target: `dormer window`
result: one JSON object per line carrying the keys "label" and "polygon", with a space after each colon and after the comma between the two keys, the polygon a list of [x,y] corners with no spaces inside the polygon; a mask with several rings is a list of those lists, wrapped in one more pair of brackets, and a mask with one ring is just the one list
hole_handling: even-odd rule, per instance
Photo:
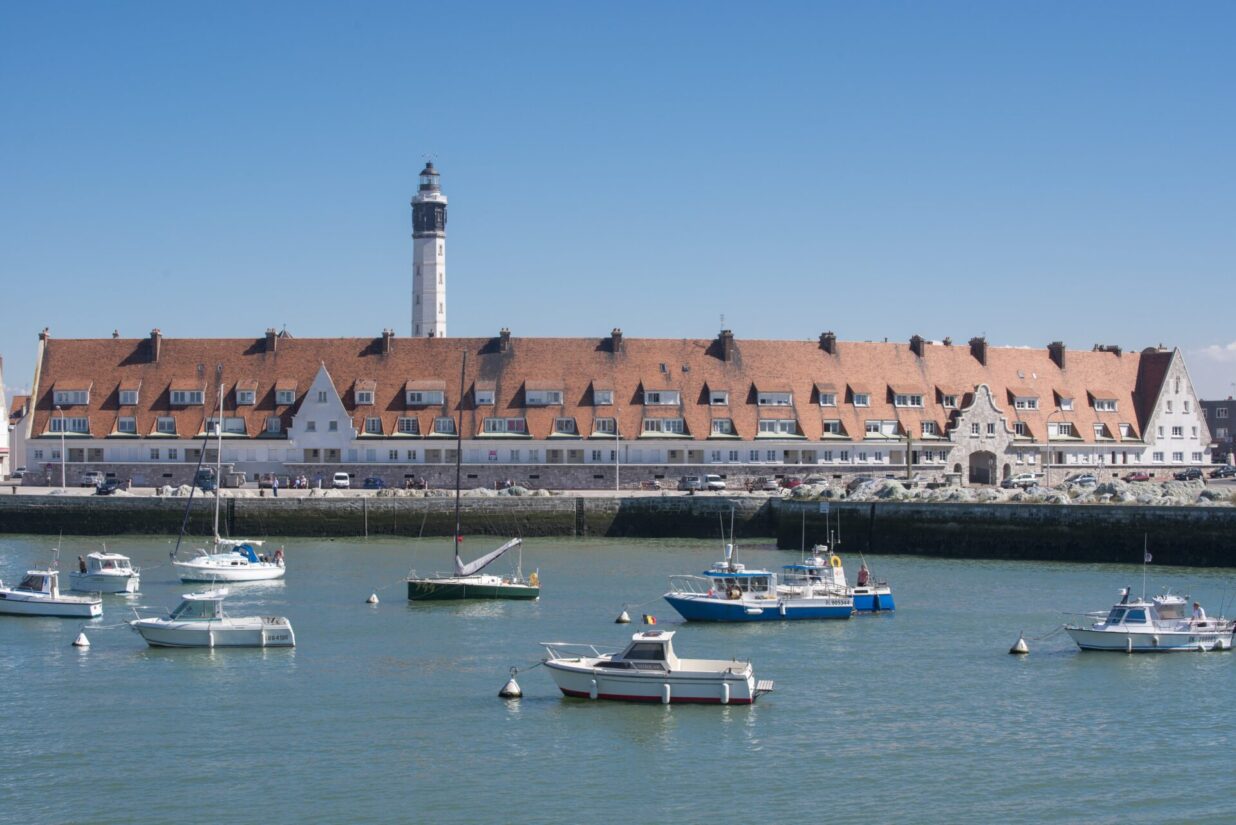
{"label": "dormer window", "polygon": [[495,389],[475,389],[475,402],[478,406],[483,405],[494,405],[495,401]]}
{"label": "dormer window", "polygon": [[837,395],[835,391],[821,391],[819,394],[819,405],[822,407],[835,407]]}
{"label": "dormer window", "polygon": [[366,417],[364,424],[364,432],[369,435],[382,435],[383,431],[382,422],[380,417]]}
{"label": "dormer window", "polygon": [[202,405],[204,402],[204,390],[174,390],[171,391],[171,404],[181,406]]}
{"label": "dormer window", "polygon": [[1096,399],[1095,404],[1095,410],[1103,412],[1115,412],[1117,409],[1117,402],[1113,399]]}
{"label": "dormer window", "polygon": [[1038,397],[1026,397],[1016,396],[1014,402],[1015,408],[1019,410],[1038,410]]}
{"label": "dormer window", "polygon": [[412,417],[399,417],[397,424],[397,432],[401,435],[419,435],[419,419]]}
{"label": "dormer window", "polygon": [[923,407],[923,394],[899,393],[894,395],[894,403],[896,407],[902,407],[919,408]]}
{"label": "dormer window", "polygon": [[522,435],[527,433],[526,421],[524,418],[508,418],[488,417],[483,420],[483,432],[487,434],[515,434]]}
{"label": "dormer window", "polygon": [[1071,411],[1074,409],[1073,400],[1071,397],[1060,397],[1059,401],[1060,403],[1060,410],[1065,411]]}
{"label": "dormer window", "polygon": [[158,417],[156,424],[156,432],[160,434],[166,434],[175,435],[177,432],[175,419],[172,417]]}
{"label": "dormer window", "polygon": [[575,419],[570,417],[559,417],[554,419],[553,433],[559,435],[576,435],[577,432]]}
{"label": "dormer window", "polygon": [[727,406],[729,403],[729,392],[724,390],[710,390],[709,395],[709,404],[713,406]]}
{"label": "dormer window", "polygon": [[256,394],[254,390],[248,389],[243,390],[239,389],[236,392],[236,405],[253,405],[255,402],[255,398]]}
{"label": "dormer window", "polygon": [[409,390],[405,393],[407,406],[423,406],[440,405],[444,403],[444,391],[440,390]]}
{"label": "dormer window", "polygon": [[433,430],[435,434],[444,435],[456,435],[455,419],[448,417],[438,417],[434,419]]}
{"label": "dormer window", "polygon": [[757,392],[757,403],[761,406],[791,406],[793,402],[792,392],[780,391]]}
{"label": "dormer window", "polygon": [[85,405],[89,403],[89,390],[56,390],[53,392],[54,404],[58,406]]}
{"label": "dormer window", "polygon": [[942,396],[942,407],[949,409],[956,409],[958,406],[958,396],[954,394],[947,394]]}
{"label": "dormer window", "polygon": [[842,435],[842,427],[839,419],[832,419],[830,420],[824,420],[822,430],[823,434],[829,436],[838,436]]}
{"label": "dormer window", "polygon": [[612,435],[616,434],[616,418],[596,418],[594,421],[594,433]]}
{"label": "dormer window", "polygon": [[608,406],[613,404],[613,389],[601,389],[593,388],[593,403],[597,406]]}
{"label": "dormer window", "polygon": [[76,433],[81,434],[89,432],[88,418],[84,417],[69,417],[57,415],[50,420],[50,431],[54,433]]}
{"label": "dormer window", "polygon": [[684,420],[681,418],[644,418],[642,424],[642,431],[646,434],[683,434],[685,430]]}
{"label": "dormer window", "polygon": [[726,436],[731,436],[735,434],[735,431],[732,419],[726,418],[717,418],[712,420],[711,425],[711,431],[713,435]]}
{"label": "dormer window", "polygon": [[125,434],[136,434],[137,430],[136,422],[136,418],[131,416],[119,417],[117,423],[117,432]]}
{"label": "dormer window", "polygon": [[760,435],[798,435],[797,421],[794,419],[760,419],[758,426],[758,431]]}
{"label": "dormer window", "polygon": [[277,405],[289,405],[295,402],[295,394],[294,390],[276,390],[276,401]]}
{"label": "dormer window", "polygon": [[119,403],[123,406],[136,406],[138,403],[138,390],[121,390],[119,393]]}
{"label": "dormer window", "polygon": [[374,402],[374,390],[359,390],[355,392],[356,405],[372,405]]}
{"label": "dormer window", "polygon": [[856,407],[870,407],[870,395],[867,393],[855,393],[853,396],[853,405]]}
{"label": "dormer window", "polygon": [[921,424],[921,432],[923,436],[934,436],[938,435],[937,425],[935,421],[923,421]]}
{"label": "dormer window", "polygon": [[563,404],[563,391],[559,389],[533,388],[525,387],[525,402],[526,406],[554,406]]}
{"label": "dormer window", "polygon": [[673,390],[658,390],[650,391],[646,390],[644,393],[644,401],[645,405],[656,405],[671,406],[680,404],[680,395],[679,391]]}

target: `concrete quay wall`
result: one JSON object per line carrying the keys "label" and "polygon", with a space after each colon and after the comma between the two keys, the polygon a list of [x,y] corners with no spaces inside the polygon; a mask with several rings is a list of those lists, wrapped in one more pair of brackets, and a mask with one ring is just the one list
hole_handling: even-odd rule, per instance
{"label": "concrete quay wall", "polygon": [[901,553],[948,558],[1031,560],[1140,564],[1144,545],[1156,564],[1236,568],[1236,512],[1233,508],[1189,506],[1174,507],[1111,505],[883,503],[829,503],[824,514],[820,502],[778,501],[774,503],[777,544],[783,548],[799,548],[804,528],[808,545],[824,542],[840,523],[842,553]]}
{"label": "concrete quay wall", "polygon": [[[906,553],[937,557],[1131,563],[1141,560],[1144,535],[1155,564],[1236,567],[1236,512],[1233,508],[911,503],[828,503],[824,514],[820,502],[739,496],[651,496],[641,497],[555,496],[464,498],[460,507],[466,535],[568,536],[718,539],[723,522],[729,528],[731,508],[736,536],[740,539],[775,536],[779,547],[796,550],[804,533],[808,545],[823,542],[840,523],[841,553]],[[449,536],[454,530],[454,503],[452,497],[336,497],[224,498],[220,520],[228,535],[353,537],[374,536]],[[177,497],[0,496],[0,533],[95,535],[154,534],[176,536],[185,513],[185,500]],[[210,535],[214,499],[196,496],[188,517],[189,534]]]}

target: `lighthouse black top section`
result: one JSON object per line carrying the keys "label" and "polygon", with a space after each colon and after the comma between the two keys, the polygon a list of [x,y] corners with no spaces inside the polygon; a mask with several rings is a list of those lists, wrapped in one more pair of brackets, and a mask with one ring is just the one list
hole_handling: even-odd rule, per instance
{"label": "lighthouse black top section", "polygon": [[413,203],[413,237],[444,235],[447,217],[446,212],[447,204],[432,202]]}

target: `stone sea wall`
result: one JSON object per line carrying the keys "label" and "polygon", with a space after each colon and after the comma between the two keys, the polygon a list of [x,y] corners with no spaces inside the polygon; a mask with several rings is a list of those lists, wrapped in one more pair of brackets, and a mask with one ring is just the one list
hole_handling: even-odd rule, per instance
{"label": "stone sea wall", "polygon": [[[823,542],[840,528],[842,553],[906,553],[940,557],[1134,563],[1142,558],[1143,536],[1156,564],[1236,567],[1236,507],[948,503],[831,501],[733,496],[582,497],[565,495],[467,496],[460,502],[464,532],[470,535],[575,536],[652,538],[673,537],[715,541],[731,521],[738,539],[775,536],[779,546],[788,549]],[[222,526],[229,536],[449,536],[454,528],[454,500],[449,496],[378,496],[285,498],[225,497],[222,502]],[[0,496],[0,533],[94,535],[153,534],[176,536],[185,516],[185,500],[177,496],[150,497]],[[214,499],[195,495],[188,517],[189,534],[210,535]]]}

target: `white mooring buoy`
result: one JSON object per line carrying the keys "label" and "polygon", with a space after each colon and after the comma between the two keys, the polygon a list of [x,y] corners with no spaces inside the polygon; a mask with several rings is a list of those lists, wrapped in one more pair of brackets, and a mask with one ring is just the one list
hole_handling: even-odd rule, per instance
{"label": "white mooring buoy", "polygon": [[631,622],[631,618],[628,612],[624,608],[616,619],[614,623],[622,624]]}
{"label": "white mooring buoy", "polygon": [[72,644],[73,646],[81,648],[89,648],[91,644],[83,630],[79,632]]}
{"label": "white mooring buoy", "polygon": [[379,599],[376,593],[373,593],[367,598],[366,603],[372,605],[376,605],[379,603]]}
{"label": "white mooring buoy", "polygon": [[518,671],[517,667],[512,667],[510,673],[510,678],[498,694],[500,698],[509,699],[516,699],[522,697],[522,690],[515,678]]}
{"label": "white mooring buoy", "polygon": [[1018,636],[1019,638],[1016,643],[1010,648],[1009,652],[1010,654],[1023,655],[1029,653],[1029,649],[1024,637],[1024,633]]}

